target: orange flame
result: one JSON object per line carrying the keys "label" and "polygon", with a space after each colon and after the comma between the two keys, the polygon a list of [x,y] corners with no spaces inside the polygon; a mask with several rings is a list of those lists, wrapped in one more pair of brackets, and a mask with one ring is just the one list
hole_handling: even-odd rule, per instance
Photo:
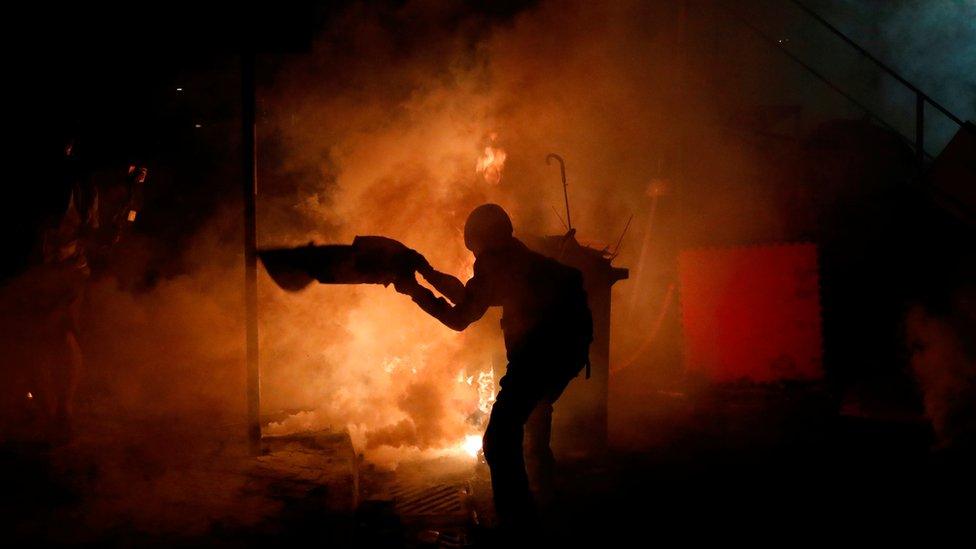
{"label": "orange flame", "polygon": [[501,179],[502,173],[507,155],[503,149],[494,146],[494,143],[497,138],[497,133],[492,133],[489,138],[489,144],[485,147],[483,155],[478,160],[476,166],[476,172],[483,175],[486,182],[490,184],[498,184]]}
{"label": "orange flame", "polygon": [[478,435],[467,435],[461,445],[461,449],[467,454],[472,457],[476,457],[482,448],[482,437]]}
{"label": "orange flame", "polygon": [[478,409],[485,414],[489,414],[496,397],[494,374],[493,368],[491,365],[487,370],[479,372],[477,377],[479,402]]}

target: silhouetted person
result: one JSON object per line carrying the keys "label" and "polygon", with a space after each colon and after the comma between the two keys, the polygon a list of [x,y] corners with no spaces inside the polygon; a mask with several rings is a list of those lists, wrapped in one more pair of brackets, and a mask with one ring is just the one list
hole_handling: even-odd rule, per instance
{"label": "silhouetted person", "polygon": [[104,266],[112,250],[135,220],[142,186],[146,180],[147,170],[139,166],[130,166],[127,175],[96,184],[92,177],[93,167],[80,158],[73,138],[66,143],[56,174],[46,181],[39,198],[36,248],[25,273],[2,287],[5,312],[15,326],[11,339],[17,342],[16,361],[23,366],[31,400],[36,401],[40,417],[42,434],[52,442],[65,442],[71,437],[75,396],[84,364],[83,351],[79,342],[81,333],[81,308],[94,267]]}
{"label": "silhouetted person", "polygon": [[47,437],[54,441],[64,441],[70,435],[74,398],[84,358],[79,344],[80,326],[80,310],[90,272],[88,241],[99,227],[98,192],[90,176],[90,168],[78,154],[73,138],[64,146],[64,154],[56,177],[49,181],[34,263],[16,287],[20,298],[29,301],[30,306],[19,309],[27,314],[23,321],[29,332],[23,340],[31,348],[30,369],[34,393],[39,402]]}
{"label": "silhouetted person", "polygon": [[[465,246],[475,254],[474,275],[465,285],[454,277],[435,270],[423,259],[417,271],[452,303],[437,297],[412,277],[395,283],[396,290],[410,296],[425,311],[452,329],[460,331],[483,316],[489,306],[503,307],[502,328],[509,362],[505,376],[499,381],[501,389],[493,406],[483,441],[483,451],[490,469],[496,510],[501,526],[509,528],[520,528],[534,523],[536,513],[526,468],[526,457],[538,472],[542,489],[547,489],[555,462],[549,444],[552,406],[568,384],[588,363],[588,351],[592,336],[592,321],[580,272],[531,250],[514,237],[511,221],[503,209],[496,204],[485,204],[475,209],[468,218],[464,230]],[[523,436],[528,446],[523,454]]]}

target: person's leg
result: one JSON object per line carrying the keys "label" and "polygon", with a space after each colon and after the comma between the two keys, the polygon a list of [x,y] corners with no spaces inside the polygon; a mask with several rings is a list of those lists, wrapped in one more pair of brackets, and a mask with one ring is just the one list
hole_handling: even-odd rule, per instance
{"label": "person's leg", "polygon": [[531,488],[537,503],[542,507],[546,507],[552,501],[554,479],[555,459],[550,446],[552,415],[552,403],[547,400],[541,400],[531,414],[525,428],[525,445],[524,454]]}
{"label": "person's leg", "polygon": [[508,528],[517,528],[535,522],[536,517],[523,454],[524,425],[539,400],[529,388],[510,383],[503,385],[493,406],[483,442],[484,455],[490,470],[496,512],[501,525]]}

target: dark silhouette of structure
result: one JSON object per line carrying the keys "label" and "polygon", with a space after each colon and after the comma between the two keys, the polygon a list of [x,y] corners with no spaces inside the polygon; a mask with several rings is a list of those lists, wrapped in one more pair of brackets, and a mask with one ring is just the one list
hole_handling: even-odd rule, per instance
{"label": "dark silhouette of structure", "polygon": [[490,469],[496,510],[502,527],[522,528],[533,522],[536,511],[526,466],[531,470],[541,498],[548,496],[554,463],[550,442],[552,407],[569,383],[587,365],[593,327],[581,272],[531,250],[512,235],[513,229],[509,217],[499,205],[485,204],[475,209],[468,218],[464,231],[466,247],[475,254],[474,275],[465,285],[452,276],[436,271],[421,256],[417,258],[417,271],[450,301],[437,297],[411,276],[395,281],[397,291],[410,296],[425,311],[452,329],[460,331],[483,316],[489,306],[501,306],[503,310],[502,327],[507,353],[508,367],[492,410],[484,438],[484,455]]}

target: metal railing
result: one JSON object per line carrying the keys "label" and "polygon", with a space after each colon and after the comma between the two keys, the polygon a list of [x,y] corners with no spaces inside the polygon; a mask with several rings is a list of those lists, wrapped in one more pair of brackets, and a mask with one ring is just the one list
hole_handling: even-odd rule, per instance
{"label": "metal railing", "polygon": [[917,160],[921,162],[926,156],[924,147],[925,139],[925,104],[928,103],[961,128],[967,127],[964,121],[919,88],[891,67],[880,60],[816,12],[799,0],[789,0],[803,12],[841,40],[913,93],[915,97],[915,147]]}
{"label": "metal railing", "polygon": [[787,41],[775,38],[755,24],[737,9],[729,5],[724,1],[720,1],[716,4],[769,45],[781,52],[797,65],[863,112],[868,118],[897,135],[915,150],[917,162],[921,165],[925,160],[933,158],[925,151],[925,104],[929,104],[961,128],[971,129],[964,121],[887,64],[880,60],[816,12],[799,0],[790,0],[804,15],[811,18],[862,57],[880,69],[914,95],[914,139],[907,136],[895,127],[883,116],[868,106],[788,48]]}

